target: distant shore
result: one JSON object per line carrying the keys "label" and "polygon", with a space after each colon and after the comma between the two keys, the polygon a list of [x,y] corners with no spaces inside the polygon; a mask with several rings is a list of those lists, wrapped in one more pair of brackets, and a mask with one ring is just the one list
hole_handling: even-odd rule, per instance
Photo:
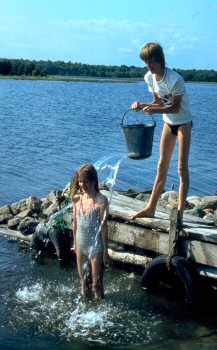
{"label": "distant shore", "polygon": [[94,77],[74,76],[51,75],[45,76],[15,76],[7,75],[9,76],[1,75],[0,74],[0,79],[26,80],[30,80],[37,81],[35,80],[54,81],[75,82],[90,82],[111,83],[133,83],[141,81],[143,81],[143,78],[112,78]]}
{"label": "distant shore", "polygon": [[[96,82],[101,83],[134,83],[144,81],[144,78],[112,78],[96,77],[74,76],[51,75],[43,76],[22,76],[0,75],[0,79],[5,80],[9,79],[16,80],[29,80],[36,81],[40,80],[45,81],[53,81],[74,82],[88,82],[92,83]],[[217,84],[217,82],[192,81],[185,81],[185,83],[204,84]]]}

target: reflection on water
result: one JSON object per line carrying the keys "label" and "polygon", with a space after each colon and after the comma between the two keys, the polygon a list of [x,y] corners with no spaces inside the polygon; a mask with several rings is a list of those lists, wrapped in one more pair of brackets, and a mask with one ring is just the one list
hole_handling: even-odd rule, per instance
{"label": "reflection on water", "polygon": [[[211,309],[207,309],[202,312],[193,309],[182,301],[167,294],[150,294],[140,288],[141,274],[115,269],[106,269],[104,278],[105,292],[105,299],[99,303],[92,302],[84,303],[80,296],[80,280],[76,268],[62,267],[57,260],[40,256],[38,259],[26,249],[16,243],[0,237],[0,272],[1,276],[0,295],[0,349],[7,347],[12,350],[15,343],[17,349],[36,349],[40,348],[48,350],[89,349],[94,348],[126,350],[151,349],[187,350],[192,349],[202,350],[215,349],[217,341],[217,318],[215,313],[210,313]],[[8,279],[7,271],[11,271]]]}

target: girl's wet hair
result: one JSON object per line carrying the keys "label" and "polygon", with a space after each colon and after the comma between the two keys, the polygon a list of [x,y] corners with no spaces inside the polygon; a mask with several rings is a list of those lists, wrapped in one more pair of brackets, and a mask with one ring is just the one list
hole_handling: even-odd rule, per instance
{"label": "girl's wet hair", "polygon": [[99,191],[98,178],[97,172],[95,168],[92,164],[85,164],[77,171],[71,182],[70,187],[70,196],[72,197],[80,191],[79,185],[79,181],[86,180],[92,182],[97,193]]}
{"label": "girl's wet hair", "polygon": [[164,68],[166,64],[163,49],[161,45],[157,43],[149,43],[142,47],[142,48],[140,52],[140,58],[146,63],[152,59],[155,59],[156,62],[160,63],[163,67]]}

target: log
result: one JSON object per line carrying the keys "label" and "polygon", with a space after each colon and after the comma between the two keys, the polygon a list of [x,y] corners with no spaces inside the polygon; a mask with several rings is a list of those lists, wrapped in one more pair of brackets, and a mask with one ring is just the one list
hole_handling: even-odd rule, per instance
{"label": "log", "polygon": [[135,254],[134,254],[127,252],[117,252],[111,249],[108,249],[109,256],[115,261],[123,263],[127,263],[133,265],[141,266],[146,267],[146,266],[152,259],[152,258]]}
{"label": "log", "polygon": [[32,234],[26,236],[24,235],[19,231],[9,229],[5,226],[0,226],[0,234],[8,237],[13,238],[27,243],[31,243],[30,242],[32,235]]}

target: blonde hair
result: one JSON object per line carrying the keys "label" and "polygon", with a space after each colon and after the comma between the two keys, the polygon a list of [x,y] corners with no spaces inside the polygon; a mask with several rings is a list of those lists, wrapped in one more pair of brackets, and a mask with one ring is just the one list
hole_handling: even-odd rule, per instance
{"label": "blonde hair", "polygon": [[165,68],[166,62],[165,63],[165,58],[162,46],[160,44],[156,43],[149,43],[142,47],[142,48],[140,52],[140,57],[143,61],[147,63],[149,61],[154,58],[156,61],[157,62],[161,64],[163,68]]}
{"label": "blonde hair", "polygon": [[95,168],[92,164],[85,164],[77,171],[75,175],[72,179],[70,186],[70,196],[72,197],[80,191],[79,182],[81,180],[87,180],[93,183],[95,188],[96,192],[99,192],[98,177],[97,172]]}

